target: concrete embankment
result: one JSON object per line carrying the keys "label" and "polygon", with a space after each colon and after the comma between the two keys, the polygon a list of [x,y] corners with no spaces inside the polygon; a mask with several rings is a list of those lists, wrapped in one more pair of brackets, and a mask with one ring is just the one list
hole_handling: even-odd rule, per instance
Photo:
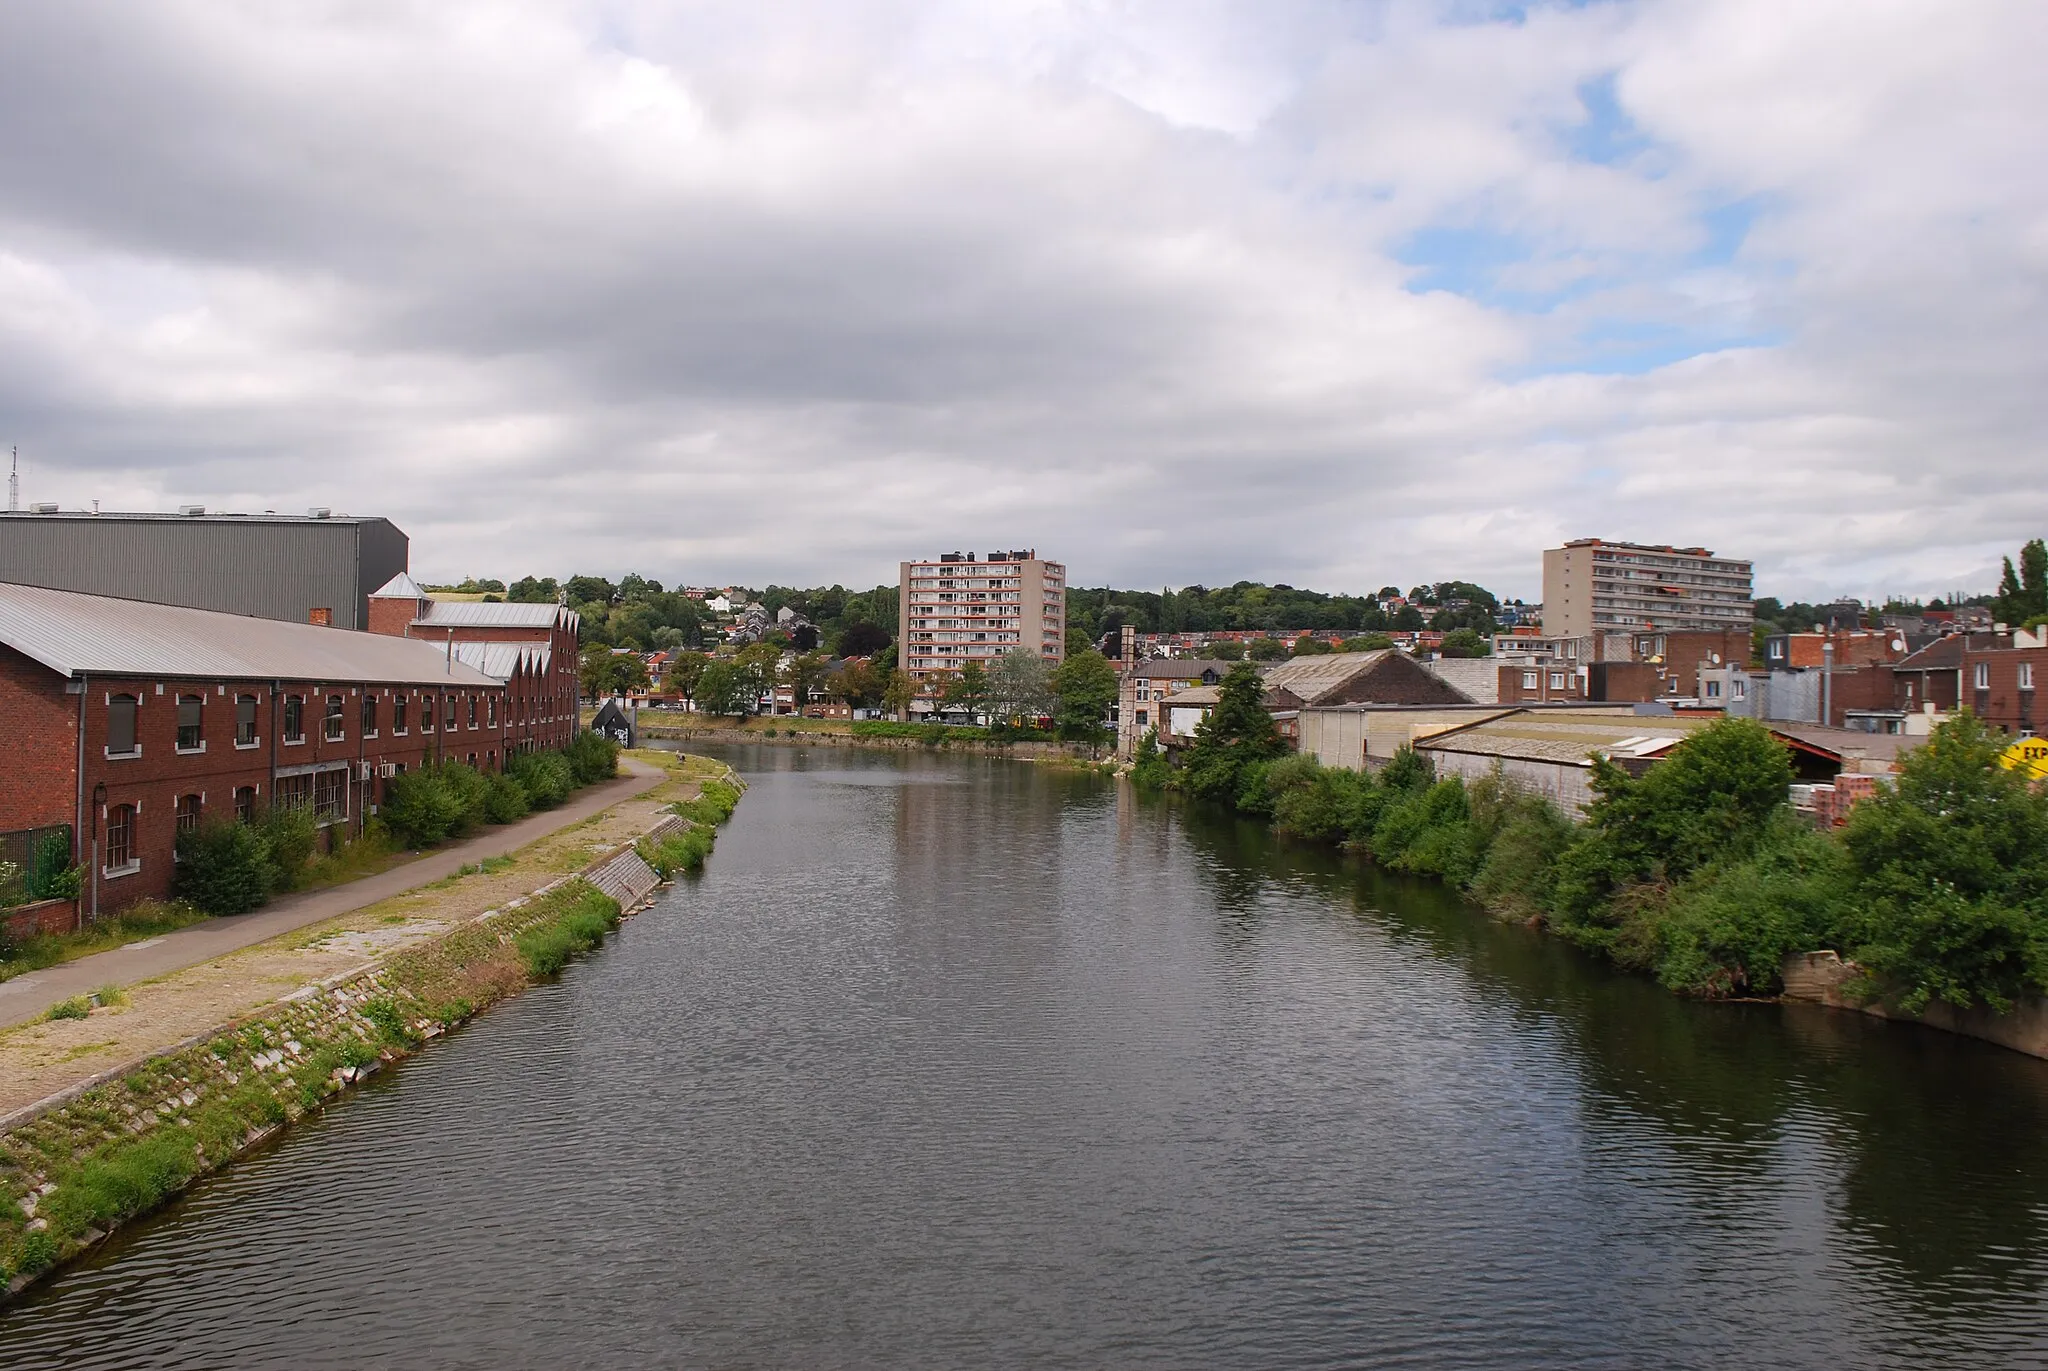
{"label": "concrete embankment", "polygon": [[2048,1001],[2037,997],[2016,1001],[2008,1012],[1998,1013],[1983,1007],[1960,1009],[1939,1002],[1913,1014],[1876,998],[1864,998],[1860,993],[1861,970],[1853,963],[1844,961],[1834,951],[1817,951],[1788,957],[1782,966],[1783,1000],[1812,1003],[1878,1018],[1907,1022],[1988,1041],[2037,1058],[2048,1058]]}
{"label": "concrete embankment", "polygon": [[662,879],[642,855],[692,826],[686,819],[664,814],[641,835],[580,868],[441,933],[293,991],[273,1003],[77,1083],[0,1119],[0,1299],[13,1295],[47,1272],[90,1251],[114,1229],[159,1207],[201,1176],[217,1171],[304,1115],[472,1016],[557,969],[566,957],[597,942],[625,914],[644,905]]}

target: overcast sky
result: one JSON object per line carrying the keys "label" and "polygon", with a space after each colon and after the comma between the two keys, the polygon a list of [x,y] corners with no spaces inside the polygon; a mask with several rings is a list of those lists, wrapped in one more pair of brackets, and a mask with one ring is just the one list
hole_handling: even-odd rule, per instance
{"label": "overcast sky", "polygon": [[1033,545],[1089,585],[1221,584],[1248,577],[1344,591],[1460,576],[1535,599],[1541,548],[1578,535],[1703,545],[1757,561],[1760,592],[1803,597],[1990,587],[1999,555],[2048,530],[2048,5],[2038,0],[1717,0],[1592,4],[834,0],[829,3],[66,2],[0,6],[0,443],[22,447],[25,502],[387,514],[408,532],[423,577],[638,570],[667,582],[876,583],[908,555]]}

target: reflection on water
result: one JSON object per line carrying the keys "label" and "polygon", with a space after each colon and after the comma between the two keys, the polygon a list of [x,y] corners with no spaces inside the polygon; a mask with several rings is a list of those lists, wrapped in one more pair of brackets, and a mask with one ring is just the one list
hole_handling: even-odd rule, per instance
{"label": "reflection on water", "polygon": [[1590,963],[1553,939],[1489,922],[1443,890],[1276,843],[1258,827],[1186,813],[1101,779],[991,760],[768,748],[729,751],[754,784],[703,879],[677,887],[592,960],[488,1016],[0,1318],[0,1365],[21,1366],[1256,1365],[2018,1365],[2048,1362],[2042,1288],[2048,1065],[1977,1043],[1817,1010],[1690,1004]]}

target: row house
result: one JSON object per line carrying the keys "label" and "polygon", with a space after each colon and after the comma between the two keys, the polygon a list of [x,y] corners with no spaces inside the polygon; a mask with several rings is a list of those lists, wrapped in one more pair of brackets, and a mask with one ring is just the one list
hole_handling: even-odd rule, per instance
{"label": "row house", "polygon": [[579,616],[560,604],[498,603],[434,600],[403,572],[369,596],[368,629],[374,635],[408,638],[439,646],[451,656],[492,677],[506,687],[513,715],[512,751],[552,750],[567,746],[578,727],[578,656]]}
{"label": "row house", "polygon": [[270,805],[310,806],[329,840],[359,832],[396,775],[448,759],[495,771],[522,741],[505,684],[446,646],[333,628],[11,584],[0,584],[0,746],[8,756],[7,784],[0,787],[0,835],[68,833],[74,860],[88,871],[84,911],[94,915],[172,892],[175,835],[213,816],[248,817]]}

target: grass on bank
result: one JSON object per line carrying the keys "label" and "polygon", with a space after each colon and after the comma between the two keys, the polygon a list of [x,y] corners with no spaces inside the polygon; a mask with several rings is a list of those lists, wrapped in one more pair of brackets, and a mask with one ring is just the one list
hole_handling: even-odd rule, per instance
{"label": "grass on bank", "polygon": [[[216,1169],[266,1131],[342,1089],[341,1071],[412,1052],[423,1038],[414,1025],[423,1017],[451,1026],[521,984],[555,974],[573,957],[598,945],[621,920],[619,904],[585,881],[569,881],[518,910],[511,952],[498,929],[470,924],[434,944],[396,954],[389,965],[388,990],[362,1005],[370,1036],[346,1020],[329,1024],[322,1039],[286,1017],[243,1024],[201,1046],[153,1059],[130,1074],[0,1137],[0,1281],[41,1273],[103,1232],[162,1206],[201,1173]],[[208,1078],[212,1083],[188,1109],[176,1105],[181,1094]],[[266,1071],[257,1056],[289,1047],[293,1055]],[[162,1110],[137,1132],[136,1107]],[[54,1187],[21,1203],[38,1176]]]}
{"label": "grass on bank", "polygon": [[144,900],[130,906],[118,915],[87,926],[82,932],[53,935],[39,935],[10,945],[0,939],[0,981],[157,936],[200,922],[210,916],[186,901]]}

